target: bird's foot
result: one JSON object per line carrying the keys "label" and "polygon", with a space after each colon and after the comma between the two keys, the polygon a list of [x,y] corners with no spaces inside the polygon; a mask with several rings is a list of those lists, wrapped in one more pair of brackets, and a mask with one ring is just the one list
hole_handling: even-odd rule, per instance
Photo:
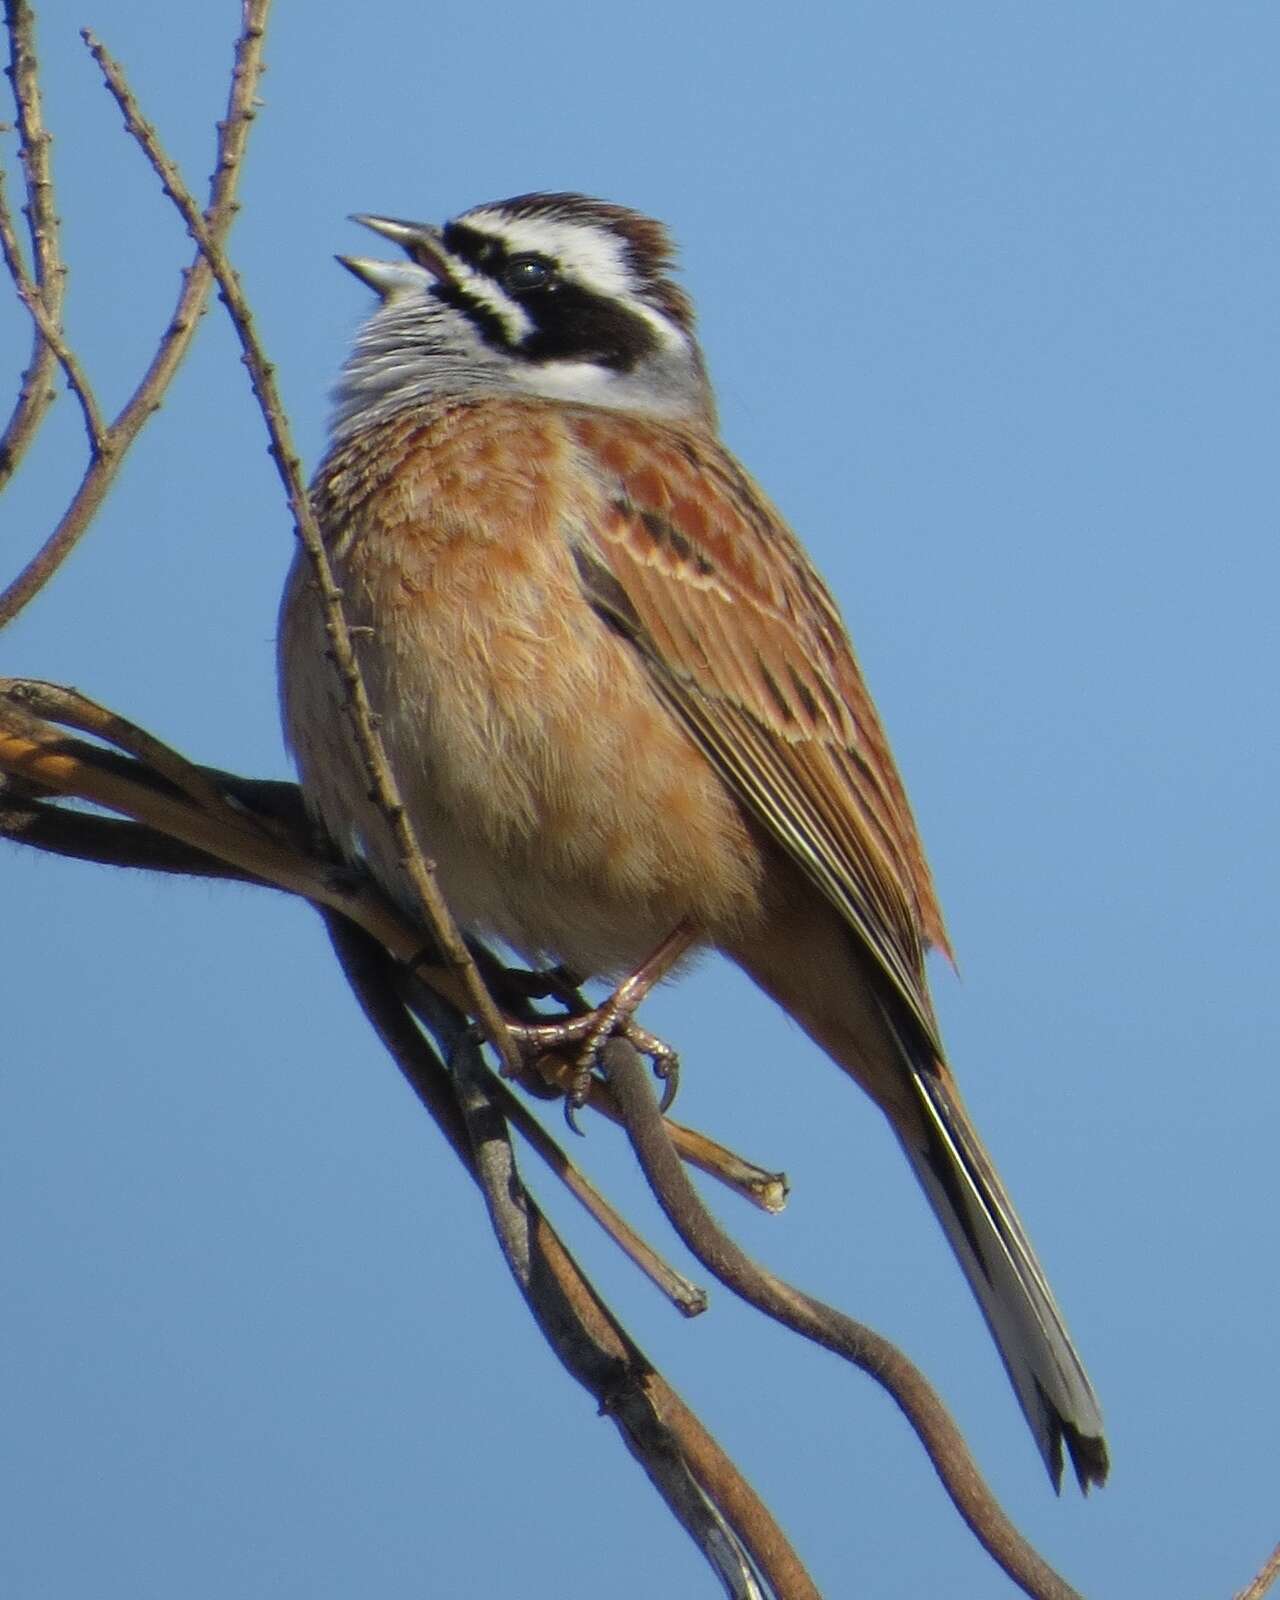
{"label": "bird's foot", "polygon": [[622,1037],[652,1062],[654,1073],[663,1083],[661,1107],[664,1114],[673,1102],[679,1083],[679,1057],[676,1051],[615,1007],[616,994],[594,1009],[577,1016],[534,1024],[518,1023],[510,1027],[511,1034],[537,1077],[557,1083],[564,1095],[567,1121],[578,1132],[576,1114],[589,1099],[599,1052],[611,1038]]}
{"label": "bird's foot", "polygon": [[[577,1130],[575,1115],[589,1097],[598,1055],[609,1038],[622,1037],[650,1059],[656,1076],[663,1082],[661,1109],[665,1114],[674,1100],[679,1081],[679,1055],[655,1035],[634,1022],[633,1012],[694,941],[693,931],[682,922],[641,966],[624,980],[609,998],[597,1007],[560,1018],[512,1024],[511,1035],[540,1076],[551,1077],[563,1085],[567,1120]],[[581,1005],[576,988],[557,996],[570,1004],[570,996]],[[559,972],[547,976],[559,979]]]}

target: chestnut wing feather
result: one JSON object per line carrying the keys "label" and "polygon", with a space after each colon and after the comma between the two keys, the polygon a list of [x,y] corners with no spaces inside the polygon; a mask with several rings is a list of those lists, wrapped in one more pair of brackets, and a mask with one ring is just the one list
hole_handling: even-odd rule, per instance
{"label": "chestnut wing feather", "polygon": [[931,880],[899,776],[834,601],[793,535],[759,490],[716,441],[691,430],[647,423],[642,441],[622,418],[583,412],[570,425],[603,490],[605,507],[574,552],[591,601],[641,652],[658,688],[742,802],[854,929],[935,1048],[938,1035],[923,973],[923,949],[929,943],[950,954]]}

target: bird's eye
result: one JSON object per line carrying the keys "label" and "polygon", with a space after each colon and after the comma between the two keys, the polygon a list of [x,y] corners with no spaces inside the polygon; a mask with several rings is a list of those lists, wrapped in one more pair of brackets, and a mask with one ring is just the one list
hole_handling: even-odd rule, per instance
{"label": "bird's eye", "polygon": [[545,258],[534,254],[512,256],[503,267],[500,275],[502,284],[509,292],[516,295],[547,287],[554,278],[554,267]]}

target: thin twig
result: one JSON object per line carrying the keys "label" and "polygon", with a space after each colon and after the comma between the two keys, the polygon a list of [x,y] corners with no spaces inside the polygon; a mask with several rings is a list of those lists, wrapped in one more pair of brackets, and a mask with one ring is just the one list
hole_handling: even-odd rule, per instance
{"label": "thin twig", "polygon": [[[704,1494],[725,1517],[746,1546],[778,1600],[820,1600],[819,1594],[783,1533],[729,1457],[612,1316],[530,1197],[521,1190],[522,1222],[512,1218],[518,1238],[509,1240],[514,1256],[531,1265],[520,1285],[558,1357],[620,1427],[628,1446],[648,1472],[651,1456],[674,1447]],[[466,1124],[460,1114],[452,1080],[441,1061],[407,1013],[384,953],[341,919],[329,919],[330,934],[346,974],[373,1027],[471,1175],[481,1181]],[[465,1038],[465,1018],[439,1014],[436,1028],[451,1051]],[[622,1377],[641,1392],[632,1402],[617,1386]],[[491,1204],[498,1200],[500,1178],[485,1191]],[[479,1084],[500,1087],[491,1074],[480,1074]],[[650,1422],[654,1416],[661,1432],[655,1436]]]}
{"label": "thin twig", "polygon": [[[566,1251],[555,1241],[564,1264],[592,1298],[597,1315],[606,1319],[598,1330],[587,1330],[572,1314],[581,1312],[581,1301],[567,1303],[554,1274],[549,1271],[547,1225],[521,1183],[504,1123],[488,1094],[477,1052],[464,1034],[456,1044],[453,1066],[459,1101],[471,1138],[474,1160],[494,1228],[515,1279],[551,1346],[570,1372],[597,1392],[603,1410],[615,1421],[653,1483],[732,1596],[751,1595],[756,1585],[739,1529],[731,1527],[720,1506],[702,1490],[675,1438],[669,1434],[647,1391],[648,1363],[597,1298]],[[807,1588],[774,1586],[777,1596],[817,1593]]]}
{"label": "thin twig", "polygon": [[[209,877],[234,878],[296,894],[344,914],[378,940],[404,965],[407,979],[456,1004],[466,1000],[451,969],[432,965],[423,953],[424,932],[387,899],[371,879],[316,853],[314,836],[296,784],[252,779],[192,764],[144,730],[75,691],[31,679],[0,680],[0,772],[9,778],[0,795],[0,835],[59,854],[114,865]],[[696,1130],[671,1125],[683,1158],[703,1166],[708,1150],[720,1152],[720,1176],[731,1183],[743,1174],[754,1186],[777,1180]],[[660,1284],[688,1314],[700,1308],[699,1293],[666,1267],[658,1269]],[[123,823],[48,804],[49,795],[88,800],[131,819]],[[54,718],[116,744],[127,756],[66,737]],[[514,1096],[504,1102],[513,1121],[528,1116]],[[571,1163],[551,1140],[552,1166]],[[606,1110],[605,1094],[590,1099],[591,1109]],[[626,1248],[627,1226],[618,1219],[618,1242]],[[520,1128],[536,1141],[538,1123]]]}
{"label": "thin twig", "polygon": [[89,45],[125,115],[127,126],[159,177],[164,191],[177,208],[215,278],[242,348],[244,361],[269,434],[271,448],[297,532],[311,564],[334,665],[339,674],[358,749],[373,796],[395,842],[399,865],[413,890],[424,921],[436,940],[441,959],[455,971],[468,996],[468,1007],[510,1074],[518,1075],[524,1064],[505,1019],[492,999],[444,901],[418,841],[381,741],[341,605],[341,597],[304,484],[301,466],[275,382],[274,366],[268,361],[256,333],[252,312],[216,231],[208,226],[178,171],[158,143],[154,130],[142,120],[116,65],[94,40]]}
{"label": "thin twig", "polygon": [[17,248],[17,242],[4,198],[0,192],[0,247],[17,293],[35,324],[38,341],[52,353],[80,407],[84,421],[92,459],[100,457],[108,447],[107,428],[90,382],[80,362],[66,341],[58,318],[50,313],[41,290],[28,275]]}
{"label": "thin twig", "polygon": [[1278,1545],[1251,1583],[1234,1598],[1234,1600],[1261,1600],[1280,1575],[1280,1545]]}
{"label": "thin twig", "polygon": [[[0,595],[0,627],[4,626],[32,600],[72,551],[98,512],[125,455],[147,421],[159,407],[165,391],[188,350],[199,319],[206,308],[214,277],[202,253],[198,252],[186,274],[178,300],[153,357],[131,397],[103,435],[99,451],[89,465],[65,512],[38,552]],[[236,211],[235,194],[262,70],[263,29],[271,0],[245,0],[243,26],[237,42],[226,118],[219,125],[216,157],[205,224],[210,238],[223,239]],[[128,125],[137,121],[134,100],[112,62],[122,92],[116,95]],[[106,56],[101,46],[92,41],[89,46],[101,65]]]}
{"label": "thin twig", "polygon": [[[746,1159],[722,1144],[668,1116],[664,1119],[669,1137],[682,1160],[697,1168],[770,1215],[779,1214],[785,1207],[790,1187],[786,1173],[766,1169]],[[625,1129],[625,1121],[609,1084],[593,1078],[589,1086],[586,1104],[616,1125]]]}
{"label": "thin twig", "polygon": [[[59,327],[67,272],[60,255],[50,157],[51,137],[45,128],[34,39],[34,14],[26,0],[6,0],[5,16],[10,62],[7,72],[11,82],[20,139],[19,152],[26,193],[25,209],[32,252],[32,272],[42,311],[52,325]],[[0,489],[8,481],[34,438],[55,395],[52,379],[57,357],[37,322],[33,330],[32,352],[21,380],[14,408],[0,438]],[[0,175],[0,233],[5,260],[16,287],[29,279],[17,242]]]}
{"label": "thin twig", "polygon": [[71,811],[41,799],[16,793],[17,786],[0,786],[0,836],[48,853],[104,865],[200,877],[224,879],[277,887],[265,879],[229,864],[144,824]]}
{"label": "thin twig", "polygon": [[256,816],[230,796],[216,812],[196,804],[173,785],[134,760],[69,737],[7,698],[0,680],[0,769],[40,791],[81,799],[119,813],[229,863],[246,874],[343,913],[377,939],[395,957],[452,1000],[464,999],[451,968],[433,967],[423,955],[423,932],[386,898],[372,881],[307,853],[305,844],[283,824]]}
{"label": "thin twig", "polygon": [[196,766],[167,745],[132,722],[73,689],[37,679],[0,680],[0,693],[8,703],[20,706],[43,718],[100,738],[142,762],[206,809],[217,812],[226,804],[226,793],[203,767]]}
{"label": "thin twig", "polygon": [[[153,738],[74,693],[23,680],[7,687],[0,679],[0,769],[23,774],[0,790],[0,835],[59,854],[113,864],[198,876],[232,878],[307,895],[317,905],[343,900],[345,912],[386,942],[390,933],[402,952],[417,953],[422,943],[420,931],[407,924],[394,925],[395,913],[373,884],[306,856],[309,833],[297,788],[283,784],[255,784],[192,766]],[[561,1181],[619,1247],[686,1316],[705,1310],[706,1295],[659,1257],[604,1198],[504,1084],[498,1090],[504,1112]],[[166,770],[149,772],[104,750],[52,736],[37,745],[38,724],[24,720],[33,701],[47,712],[62,697],[75,722],[136,749],[162,753]],[[157,816],[163,827],[67,812],[47,803],[30,785],[54,776],[53,763],[59,763],[63,780],[74,771],[80,797]],[[15,753],[24,736],[35,758],[20,762]],[[187,792],[175,796],[170,787],[175,766]],[[188,841],[204,837],[204,847],[174,837],[181,825]],[[271,814],[257,813],[254,800],[270,802]],[[219,859],[218,850],[233,857],[235,865]],[[199,791],[191,796],[192,777],[199,778]]]}
{"label": "thin twig", "polygon": [[763,1269],[720,1229],[693,1189],[671,1144],[639,1056],[627,1041],[616,1037],[606,1045],[601,1062],[616,1093],[631,1141],[657,1199],[683,1241],[702,1264],[743,1299],[787,1327],[839,1355],[873,1377],[899,1406],[921,1441],[960,1514],[988,1553],[1034,1600],[1079,1600],[1079,1596],[1035,1551],[1006,1516],[982,1478],[958,1428],[924,1376],[895,1346],[871,1329],[798,1290]]}
{"label": "thin twig", "polygon": [[[502,1080],[494,1077],[485,1090],[505,1120],[514,1126],[617,1246],[683,1314],[692,1318],[706,1310],[706,1292],[678,1273],[653,1250],[603,1197]],[[443,1006],[438,991],[426,989],[413,974],[398,970],[396,988],[405,1005],[432,1035],[452,1038],[457,1032],[454,1010]],[[497,961],[483,950],[486,961]]]}
{"label": "thin twig", "polygon": [[[251,782],[200,769],[212,792],[231,799],[213,816],[159,774],[150,773],[135,760],[61,735],[20,705],[7,704],[0,689],[0,767],[38,785],[151,819],[156,830],[185,842],[202,855],[198,863],[174,863],[112,846],[100,857],[177,870],[202,870],[204,854],[238,863],[244,876],[298,893],[338,911],[361,927],[378,946],[404,960],[420,947],[422,935],[383,900],[375,886],[299,853],[308,846],[293,786]],[[688,1198],[672,1200],[671,1175],[657,1182],[650,1162],[645,1164],[661,1200],[691,1247],[717,1275],[789,1325],[888,1378],[895,1398],[925,1435],[918,1417],[932,1399],[918,1374],[891,1347],[834,1312],[764,1276],[765,1292],[754,1295],[734,1278],[733,1247],[713,1230],[710,1244],[697,1242],[684,1216]],[[658,1408],[665,1427],[678,1430],[691,1472],[724,1511],[740,1495],[747,1510],[730,1515],[756,1561],[768,1572],[795,1559],[785,1542],[771,1554],[773,1526],[747,1487],[739,1483],[718,1447],[684,1413],[677,1398],[665,1393]],[[659,1143],[669,1149],[645,1073],[630,1047],[617,1040],[609,1046],[608,1066],[644,1162],[644,1118],[653,1117]],[[983,1531],[991,1526],[975,1471],[944,1412],[941,1441],[924,1439],[941,1471],[944,1456],[958,1457],[974,1484],[957,1483],[954,1463],[943,1474],[961,1510],[989,1550],[993,1544]],[[27,825],[42,826],[40,802],[18,797],[0,807],[0,831],[28,839]],[[1066,1600],[1073,1592],[1058,1580],[1026,1583],[1015,1549],[1013,1558],[991,1551],[1030,1593]],[[616,1056],[627,1051],[644,1097],[639,1119],[629,1104]],[[104,819],[63,814],[68,825],[81,825],[96,846]],[[423,1037],[405,1016],[396,1054],[401,1061],[410,1034],[425,1049]],[[775,1584],[778,1594],[814,1594],[811,1588]],[[495,1079],[488,1092],[500,1092],[505,1114],[510,1095]],[[82,719],[103,728],[113,725],[109,714]],[[265,814],[248,814],[259,793],[267,805]],[[1021,1566],[1034,1571],[1035,1556]],[[66,847],[66,836],[48,847]]]}
{"label": "thin twig", "polygon": [[[222,241],[234,213],[232,195],[260,73],[262,28],[270,0],[248,0],[227,119],[221,126],[210,208],[202,214],[140,113],[121,72],[95,39],[85,36],[134,137],[150,159],[199,246],[175,315],[143,380],[120,416],[104,429],[89,384],[64,340],[41,267],[29,280],[14,236],[5,254],[36,325],[36,349],[29,373],[51,360],[61,361],[86,417],[95,456],[71,505],[37,557],[0,598],[0,625],[37,593],[86,529],[127,450],[184,356],[214,277],[238,331],[300,537],[311,558],[333,652],[373,788],[448,969],[461,979],[461,996],[512,1071],[521,1064],[513,1042],[437,892],[381,748],[320,533],[314,523],[275,385]],[[649,1365],[600,1302],[520,1184],[498,1102],[507,1093],[481,1066],[468,1038],[458,1041],[469,1144],[454,1142],[481,1181],[507,1258],[556,1353],[598,1397],[733,1595],[755,1593],[750,1561],[734,1546],[739,1537],[766,1571],[761,1549],[786,1546],[776,1528],[765,1537],[725,1522],[725,1504],[742,1505],[748,1492],[738,1479],[729,1495],[720,1492],[726,1464],[683,1444],[670,1419],[680,1417]],[[150,762],[155,771],[47,730],[15,701],[5,708],[6,763],[30,780],[137,816],[198,852],[226,853],[239,871],[351,914],[399,960],[412,961],[422,938],[373,891],[310,859],[301,866],[293,841],[252,815],[237,812],[206,774],[162,747],[138,748],[148,737],[127,723],[91,727],[68,698],[61,719],[121,745]],[[867,1330],[771,1279],[719,1235],[709,1249],[724,1280],[793,1327],[866,1366],[896,1366],[922,1386],[914,1369]],[[992,1545],[965,1505],[973,1505],[943,1472],[954,1499],[988,1549],[1030,1593],[1058,1600],[1073,1594],[1060,1580],[1029,1584],[1020,1568]],[[899,1370],[892,1390],[942,1472],[942,1447],[931,1443],[917,1415],[928,1407]],[[641,1073],[630,1047],[616,1042],[609,1052],[627,1051],[627,1067],[611,1066],[634,1141],[644,1117],[620,1087],[631,1065]],[[796,1572],[771,1584],[779,1597],[817,1596],[792,1554]],[[653,1106],[657,1142],[671,1166],[662,1179],[667,1193],[683,1175]],[[47,157],[47,135],[29,141],[24,137],[24,170],[45,196],[48,176],[33,181],[31,161]],[[15,17],[30,31],[30,9],[20,0],[6,0],[12,38]],[[47,206],[32,221],[37,235],[48,234],[53,211]],[[34,406],[28,402],[18,438],[26,439]],[[752,1500],[749,1521],[768,1515]],[[741,1287],[754,1273],[765,1289]]]}
{"label": "thin twig", "polygon": [[600,1193],[538,1121],[500,1079],[494,1078],[487,1089],[504,1118],[515,1128],[605,1232],[652,1283],[688,1318],[703,1314],[708,1304],[706,1293],[663,1260]]}

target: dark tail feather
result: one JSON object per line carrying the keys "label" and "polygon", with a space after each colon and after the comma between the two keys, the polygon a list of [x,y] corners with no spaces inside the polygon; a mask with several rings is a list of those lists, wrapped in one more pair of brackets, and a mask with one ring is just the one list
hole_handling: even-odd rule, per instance
{"label": "dark tail feather", "polygon": [[933,1070],[910,1068],[920,1104],[923,1137],[918,1144],[899,1130],[906,1154],[952,1246],[987,1321],[1025,1415],[1057,1490],[1061,1480],[1064,1442],[1082,1491],[1105,1481],[1109,1463],[1098,1402],[1043,1273],[1011,1203],[954,1089]]}

